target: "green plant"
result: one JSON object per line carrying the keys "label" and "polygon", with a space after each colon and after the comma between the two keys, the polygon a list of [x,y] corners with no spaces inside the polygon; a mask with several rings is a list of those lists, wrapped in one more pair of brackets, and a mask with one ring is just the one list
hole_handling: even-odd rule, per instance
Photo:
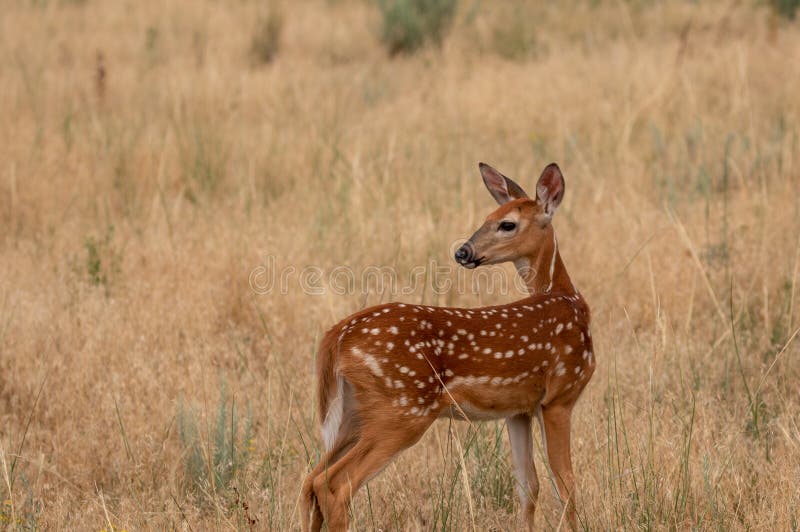
{"label": "green plant", "polygon": [[84,248],[86,252],[86,260],[85,265],[86,273],[90,283],[96,286],[102,286],[107,289],[109,282],[109,276],[118,269],[118,256],[112,246],[112,241],[114,233],[114,225],[109,225],[106,230],[105,234],[101,237],[88,236],[84,242]]}
{"label": "green plant", "polygon": [[162,34],[158,27],[151,25],[145,29],[144,44],[144,48],[148,66],[155,66],[161,59]]}
{"label": "green plant", "polygon": [[220,391],[220,395],[216,411],[216,420],[205,435],[200,432],[197,409],[180,404],[177,418],[179,435],[185,449],[184,456],[186,475],[193,488],[205,493],[227,491],[233,487],[232,482],[237,472],[243,469],[248,462],[250,451],[249,443],[252,431],[252,416],[249,406],[243,421],[233,398],[229,400],[226,387],[223,382]]}
{"label": "green plant", "polygon": [[180,129],[180,160],[183,177],[187,185],[185,192],[187,198],[193,203],[198,203],[203,197],[207,197],[215,192],[225,177],[230,154],[230,148],[216,129],[210,126],[206,119],[198,119],[195,123],[185,129]]}
{"label": "green plant", "polygon": [[503,442],[504,423],[480,424],[477,429],[477,437],[471,449],[473,464],[470,478],[472,491],[477,500],[484,500],[484,505],[494,509],[503,509],[507,512],[513,511],[514,489],[514,479],[510,471],[507,447]]}
{"label": "green plant", "polygon": [[509,60],[520,61],[536,57],[540,52],[542,47],[539,42],[536,35],[536,29],[533,25],[534,17],[527,14],[523,16],[516,8],[506,16],[494,29],[492,33],[492,48],[496,53]]}
{"label": "green plant", "polygon": [[794,20],[796,15],[797,10],[800,5],[800,0],[770,0],[769,3],[773,10],[779,15],[789,20]]}
{"label": "green plant", "polygon": [[401,53],[412,53],[428,42],[440,45],[444,36],[451,25],[457,8],[457,0],[378,0],[383,22],[382,41],[392,56]]}
{"label": "green plant", "polygon": [[270,10],[268,14],[260,18],[251,41],[250,52],[257,62],[263,64],[267,64],[273,61],[279,50],[281,37],[283,29],[283,19],[280,13],[275,10]]}

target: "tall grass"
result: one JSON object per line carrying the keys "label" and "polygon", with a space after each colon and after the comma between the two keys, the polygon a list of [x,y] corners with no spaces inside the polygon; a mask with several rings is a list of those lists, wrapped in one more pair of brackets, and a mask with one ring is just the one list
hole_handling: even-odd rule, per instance
{"label": "tall grass", "polygon": [[[798,64],[789,50],[800,49],[800,27],[777,19],[769,4],[613,2],[542,4],[463,2],[442,14],[440,32],[402,60],[391,60],[374,33],[384,16],[373,1],[280,2],[281,31],[260,27],[262,4],[178,2],[11,2],[0,20],[0,222],[0,529],[297,529],[299,483],[321,452],[313,394],[314,348],[327,327],[354,310],[388,299],[472,307],[510,301],[519,295],[432,289],[437,279],[473,281],[477,272],[434,270],[449,265],[453,242],[470,234],[494,206],[475,169],[479,159],[492,163],[530,190],[542,166],[556,160],[566,175],[567,194],[554,222],[566,267],[592,308],[598,370],[576,408],[572,428],[579,517],[582,529],[798,529],[800,466],[797,381],[800,376],[800,251]],[[511,530],[520,527],[505,425],[440,422],[356,496],[352,509],[355,530]],[[302,289],[302,267],[320,267],[326,276],[339,267],[394,266],[401,280],[426,280],[407,293],[391,293],[358,276],[350,293],[313,295]],[[537,526],[563,530],[561,511],[538,442],[535,461],[541,482]],[[279,35],[278,56],[265,68],[254,68],[253,38]],[[252,271],[266,263],[279,270],[274,291],[257,295],[249,285]],[[445,45],[434,52],[424,49],[438,39]],[[514,17],[516,4],[532,15]]]}

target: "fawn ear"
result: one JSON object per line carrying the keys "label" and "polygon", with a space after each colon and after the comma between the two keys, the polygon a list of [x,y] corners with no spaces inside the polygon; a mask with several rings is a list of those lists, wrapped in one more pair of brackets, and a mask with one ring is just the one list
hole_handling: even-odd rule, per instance
{"label": "fawn ear", "polygon": [[528,196],[522,188],[511,179],[503,175],[491,166],[481,162],[478,166],[485,185],[498,204],[502,205],[514,199],[527,198]]}
{"label": "fawn ear", "polygon": [[551,162],[543,171],[537,183],[536,190],[538,202],[542,205],[545,216],[550,219],[561,202],[563,198],[565,190],[565,182],[562,174],[557,164]]}

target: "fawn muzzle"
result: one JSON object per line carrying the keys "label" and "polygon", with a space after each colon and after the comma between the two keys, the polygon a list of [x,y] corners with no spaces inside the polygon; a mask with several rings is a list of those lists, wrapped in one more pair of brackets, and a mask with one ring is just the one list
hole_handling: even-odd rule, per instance
{"label": "fawn muzzle", "polygon": [[477,267],[485,259],[482,257],[476,257],[475,249],[472,243],[468,241],[459,248],[455,253],[454,258],[460,265],[471,269]]}

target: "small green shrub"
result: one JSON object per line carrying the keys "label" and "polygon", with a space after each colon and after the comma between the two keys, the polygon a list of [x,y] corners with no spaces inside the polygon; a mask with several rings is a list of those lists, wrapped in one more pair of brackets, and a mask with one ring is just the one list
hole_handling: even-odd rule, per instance
{"label": "small green shrub", "polygon": [[86,254],[85,269],[89,282],[93,285],[102,287],[108,290],[111,275],[117,272],[119,268],[119,256],[112,243],[114,232],[114,225],[109,225],[106,230],[104,235],[100,237],[88,236],[84,241],[84,247]]}
{"label": "small green shrub", "polygon": [[234,400],[229,400],[226,387],[222,384],[217,411],[216,421],[207,436],[201,433],[196,409],[180,405],[177,418],[180,439],[185,449],[184,458],[186,473],[192,487],[208,494],[212,485],[216,491],[226,491],[233,488],[232,483],[237,472],[243,469],[248,462],[250,450],[250,442],[252,435],[252,417],[249,407],[243,421]]}
{"label": "small green shrub", "polygon": [[457,6],[457,0],[378,0],[383,22],[382,41],[392,56],[401,53],[411,53],[417,50],[430,41],[436,45],[440,45],[447,31],[452,24]]}
{"label": "small green shrub", "polygon": [[275,10],[270,10],[268,14],[259,20],[251,42],[250,53],[259,64],[267,64],[273,61],[279,50],[283,28],[283,19],[280,13]]}
{"label": "small green shrub", "polygon": [[797,10],[800,5],[800,0],[770,0],[769,2],[773,10],[779,15],[789,20],[795,20]]}
{"label": "small green shrub", "polygon": [[501,56],[509,60],[522,61],[534,58],[543,50],[537,38],[535,27],[531,26],[531,18],[518,16],[510,16],[495,28],[492,33],[492,49]]}

